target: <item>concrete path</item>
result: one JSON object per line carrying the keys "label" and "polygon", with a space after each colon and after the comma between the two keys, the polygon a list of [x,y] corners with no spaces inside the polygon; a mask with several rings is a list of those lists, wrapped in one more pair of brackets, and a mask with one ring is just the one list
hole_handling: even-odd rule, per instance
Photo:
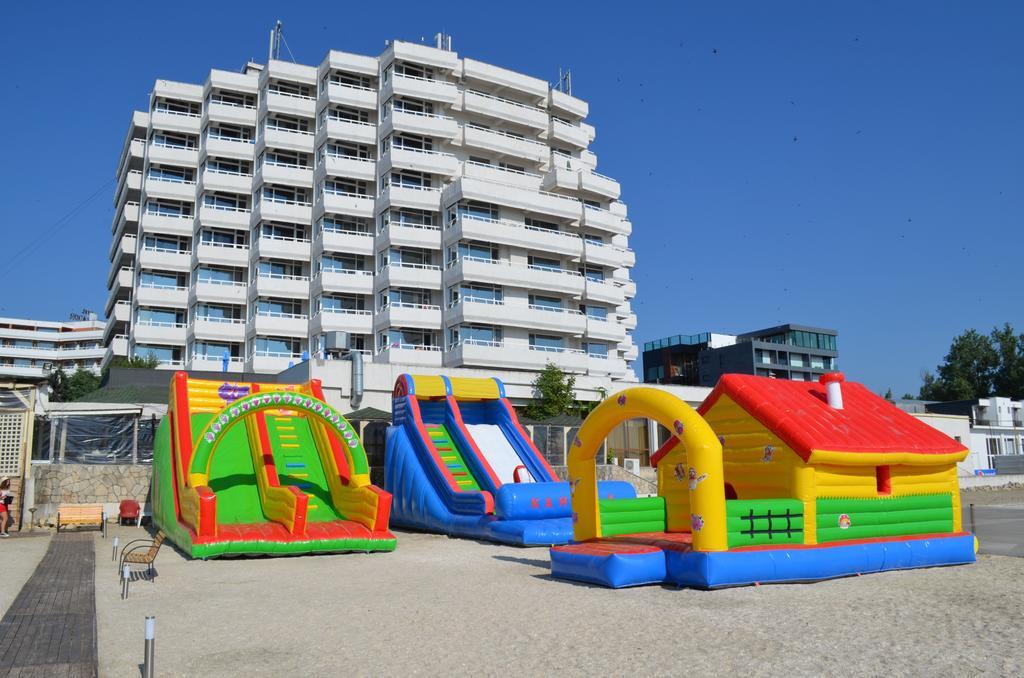
{"label": "concrete path", "polygon": [[65,533],[54,536],[44,557],[0,622],[0,676],[32,676],[91,677],[97,675],[94,535],[90,533]]}
{"label": "concrete path", "polygon": [[998,555],[1024,557],[1024,506],[1016,505],[999,506],[995,505],[981,506],[975,505],[972,518],[970,506],[964,506],[963,526],[969,531],[973,531],[978,539],[980,553]]}

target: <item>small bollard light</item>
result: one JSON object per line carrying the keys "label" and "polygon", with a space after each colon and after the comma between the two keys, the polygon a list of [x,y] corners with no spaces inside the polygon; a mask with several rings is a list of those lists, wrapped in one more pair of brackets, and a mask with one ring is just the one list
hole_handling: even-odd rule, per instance
{"label": "small bollard light", "polygon": [[155,616],[147,616],[145,619],[145,640],[144,653],[143,678],[153,678],[155,674],[154,661],[155,639]]}
{"label": "small bollard light", "polygon": [[116,555],[119,543],[119,537],[114,535],[112,545],[112,561],[116,560]]}
{"label": "small bollard light", "polygon": [[122,579],[122,600],[127,599],[129,590],[130,570],[130,566],[126,563],[123,568]]}

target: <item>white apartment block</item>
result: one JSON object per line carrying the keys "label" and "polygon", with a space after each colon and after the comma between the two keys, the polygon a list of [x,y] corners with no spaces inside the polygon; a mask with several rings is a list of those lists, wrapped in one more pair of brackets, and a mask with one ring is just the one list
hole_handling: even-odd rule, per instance
{"label": "white apartment block", "polygon": [[99,374],[105,352],[103,342],[105,323],[96,319],[94,314],[91,319],[76,321],[46,321],[0,317],[0,380],[13,379],[29,380],[46,378],[60,367],[69,375],[81,368]]}
{"label": "white apartment block", "polygon": [[588,149],[596,130],[585,122],[589,104],[538,79],[428,46],[395,40],[376,58],[331,50],[319,67],[272,60],[265,66],[251,63],[240,73],[212,69],[204,85],[156,80],[147,112],[134,112],[118,168],[108,282],[106,357],[154,353],[166,367],[221,370],[226,355],[230,371],[275,372],[323,351],[325,333],[342,330],[372,362],[440,368],[539,370],[550,360],[569,372],[609,379],[634,379],[629,363],[635,359],[632,267],[636,258],[627,245],[631,227],[617,181],[596,172],[597,157]]}

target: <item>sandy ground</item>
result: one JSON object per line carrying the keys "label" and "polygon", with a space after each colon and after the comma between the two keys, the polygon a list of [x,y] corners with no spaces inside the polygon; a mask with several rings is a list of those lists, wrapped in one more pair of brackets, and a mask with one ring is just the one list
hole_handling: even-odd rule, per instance
{"label": "sandy ground", "polygon": [[1024,487],[1016,487],[1005,489],[983,489],[963,490],[961,493],[962,505],[966,506],[971,503],[978,505],[1020,505],[1024,506]]}
{"label": "sandy ground", "polygon": [[48,533],[38,532],[21,535],[13,532],[12,537],[0,540],[0,617],[5,614],[25,583],[32,574],[48,548],[50,538]]}
{"label": "sandy ground", "polygon": [[[1019,675],[1024,673],[1024,646],[1020,642],[1020,612],[1024,597],[1024,559],[982,555],[975,565],[878,574],[806,585],[777,585],[706,592],[653,586],[624,590],[609,590],[551,580],[546,549],[521,549],[400,531],[395,553],[191,562],[169,548],[160,553],[156,582],[133,582],[129,600],[122,601],[107,542],[97,537],[97,599],[101,676],[137,676],[142,655],[144,616],[157,616],[157,674],[231,676],[436,674],[622,674],[867,675]],[[122,541],[140,532],[135,528],[113,528]]]}

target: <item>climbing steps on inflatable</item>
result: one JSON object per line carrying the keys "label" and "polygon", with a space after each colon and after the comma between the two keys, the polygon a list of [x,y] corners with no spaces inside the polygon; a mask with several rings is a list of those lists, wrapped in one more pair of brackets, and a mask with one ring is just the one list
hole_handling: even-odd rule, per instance
{"label": "climbing steps on inflatable", "polygon": [[480,490],[480,487],[472,473],[466,466],[464,458],[453,441],[445,426],[441,424],[424,424],[430,438],[446,466],[461,490]]}
{"label": "climbing steps on inflatable", "polygon": [[294,486],[309,496],[307,515],[307,522],[334,520],[341,517],[333,507],[327,482],[308,422],[304,417],[267,414],[266,419],[268,433],[281,486]]}

